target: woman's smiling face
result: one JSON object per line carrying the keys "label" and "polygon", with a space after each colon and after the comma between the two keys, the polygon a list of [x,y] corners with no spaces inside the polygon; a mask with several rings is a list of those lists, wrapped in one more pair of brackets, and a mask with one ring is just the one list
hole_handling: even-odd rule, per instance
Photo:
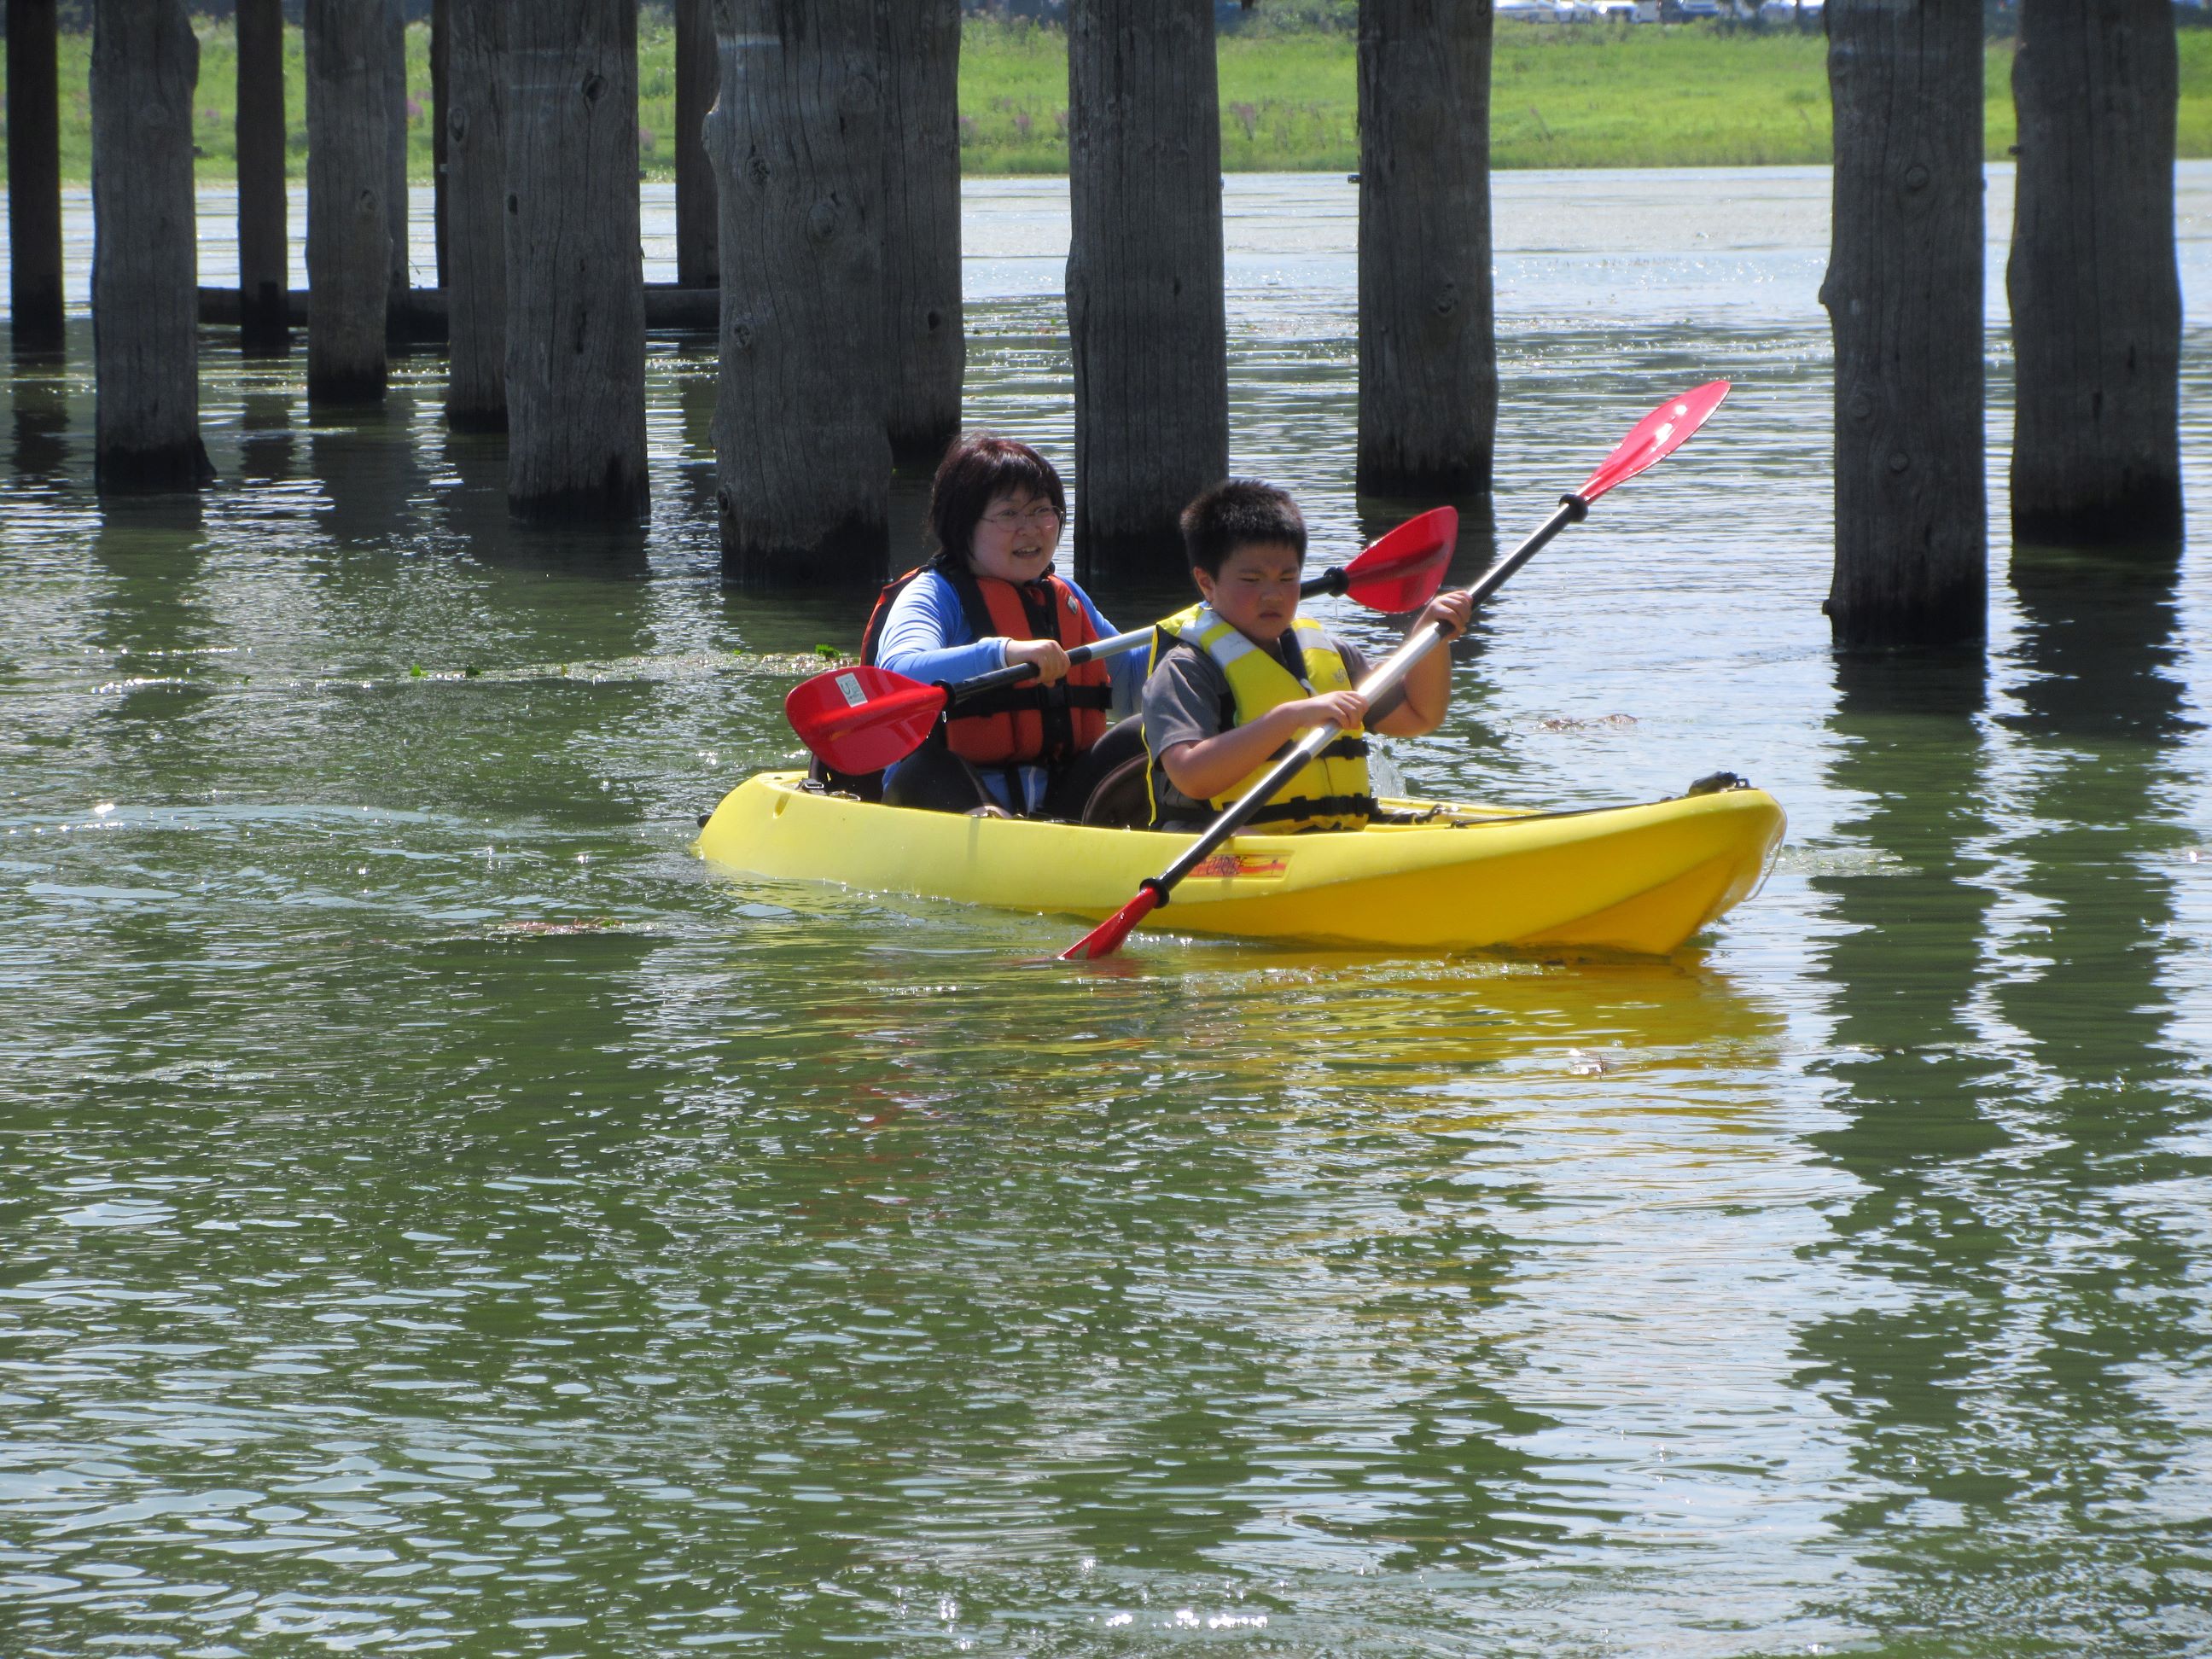
{"label": "woman's smiling face", "polygon": [[975,575],[997,578],[1018,583],[1037,580],[1051,567],[1061,532],[1061,519],[1048,498],[1022,492],[994,495],[976,523],[970,543],[969,564]]}

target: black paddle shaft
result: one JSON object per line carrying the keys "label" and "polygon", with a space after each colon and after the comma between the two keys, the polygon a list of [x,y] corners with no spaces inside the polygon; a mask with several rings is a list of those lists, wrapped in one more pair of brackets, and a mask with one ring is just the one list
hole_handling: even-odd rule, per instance
{"label": "black paddle shaft", "polygon": [[[1224,811],[1160,876],[1146,878],[1141,886],[1152,889],[1164,906],[1173,887],[1235,834],[1300,770],[1340,735],[1336,727],[1326,725],[1310,729],[1248,793]],[[1468,589],[1473,606],[1479,606],[1562,530],[1588,516],[1589,504],[1582,496],[1567,493],[1553,515],[1503,561],[1491,568]],[[1417,629],[1355,689],[1371,703],[1401,683],[1414,665],[1451,632],[1443,623],[1432,622]]]}

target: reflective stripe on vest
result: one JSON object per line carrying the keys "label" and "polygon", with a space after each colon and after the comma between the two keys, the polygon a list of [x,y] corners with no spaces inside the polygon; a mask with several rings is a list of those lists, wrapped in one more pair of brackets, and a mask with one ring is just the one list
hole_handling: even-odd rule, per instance
{"label": "reflective stripe on vest", "polygon": [[[1058,684],[1046,689],[1031,681],[959,701],[948,712],[945,731],[952,751],[976,765],[1001,766],[1060,763],[1090,749],[1104,733],[1112,698],[1110,666],[1103,660],[1074,665]],[[1071,586],[1052,573],[1024,585],[975,575],[964,568],[933,563],[907,573],[885,587],[864,635],[862,661],[873,663],[883,620],[897,592],[924,574],[935,574],[952,586],[975,641],[996,635],[1012,640],[1053,638],[1069,650],[1098,638],[1080,598]]]}
{"label": "reflective stripe on vest", "polygon": [[[1346,665],[1319,624],[1299,616],[1291,623],[1304,666],[1304,676],[1295,678],[1275,651],[1259,647],[1202,603],[1162,622],[1153,644],[1151,666],[1156,667],[1164,650],[1163,637],[1203,649],[1220,667],[1234,702],[1227,716],[1235,726],[1247,725],[1280,704],[1324,693],[1353,689]],[[1356,731],[1341,733],[1248,821],[1251,827],[1274,832],[1363,828],[1375,807],[1369,787],[1365,737]],[[1228,808],[1256,785],[1274,763],[1271,758],[1208,804],[1216,813]],[[1154,823],[1159,822],[1161,772],[1155,755],[1146,770]]]}

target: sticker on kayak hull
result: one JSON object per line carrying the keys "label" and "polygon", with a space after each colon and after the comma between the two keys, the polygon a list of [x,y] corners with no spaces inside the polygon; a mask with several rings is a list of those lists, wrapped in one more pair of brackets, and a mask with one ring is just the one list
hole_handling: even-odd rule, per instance
{"label": "sticker on kayak hull", "polygon": [[1239,854],[1216,854],[1193,867],[1189,873],[1193,877],[1227,879],[1283,876],[1286,870],[1286,860],[1277,856]]}

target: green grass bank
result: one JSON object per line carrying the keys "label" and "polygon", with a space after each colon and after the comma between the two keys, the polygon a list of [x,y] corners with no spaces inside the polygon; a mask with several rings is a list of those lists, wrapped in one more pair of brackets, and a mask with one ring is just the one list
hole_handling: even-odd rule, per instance
{"label": "green grass bank", "polygon": [[[1493,163],[1500,168],[1723,166],[1825,162],[1829,156],[1830,122],[1822,37],[1787,29],[1730,32],[1711,26],[1554,26],[1504,21],[1498,25],[1493,82]],[[1224,38],[1219,48],[1224,165],[1230,171],[1352,170],[1358,164],[1354,43],[1348,33],[1285,32]],[[1055,30],[971,21],[963,38],[961,89],[963,165],[969,174],[1054,174],[1066,172],[1066,38]],[[227,25],[204,27],[195,124],[200,177],[216,182],[234,176],[234,41]],[[640,155],[647,178],[673,176],[674,33],[648,21],[641,36]],[[2212,30],[2182,31],[2179,151],[2185,157],[2212,156]],[[62,40],[64,173],[79,184],[89,179],[88,38],[76,34]],[[432,114],[427,27],[409,30],[410,176],[431,178]],[[2002,158],[2014,139],[2009,40],[1988,46],[1984,115],[1988,154]],[[287,30],[287,112],[295,177],[303,170],[307,134],[300,33]]]}

